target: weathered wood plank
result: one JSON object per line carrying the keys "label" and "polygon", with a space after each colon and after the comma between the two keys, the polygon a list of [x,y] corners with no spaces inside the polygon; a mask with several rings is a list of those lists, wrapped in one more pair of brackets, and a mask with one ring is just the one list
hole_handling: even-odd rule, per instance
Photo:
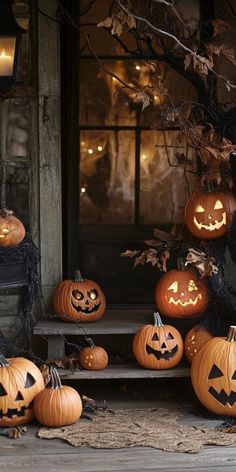
{"label": "weathered wood plank", "polygon": [[65,343],[63,338],[59,335],[54,335],[56,336],[50,336],[48,339],[48,358],[51,359],[60,359],[64,357],[65,355]]}
{"label": "weathered wood plank", "polygon": [[171,369],[157,370],[144,369],[135,364],[126,364],[124,365],[110,365],[105,369],[101,371],[90,371],[84,370],[76,371],[72,371],[61,369],[59,369],[60,377],[63,379],[92,380],[107,379],[122,379],[155,378],[190,377],[190,367],[177,366]]}
{"label": "weathered wood plank", "polygon": [[[134,334],[142,325],[147,323],[152,324],[152,314],[156,307],[146,308],[136,308],[134,309],[123,307],[121,308],[108,308],[102,318],[96,322],[90,323],[70,323],[59,320],[59,318],[44,320],[39,322],[34,328],[34,334],[43,335],[51,334],[52,335],[60,334],[69,335],[81,335],[86,334],[90,335],[107,334]],[[170,324],[177,325],[180,330],[183,324],[186,323],[186,320],[174,320],[174,318]],[[196,320],[189,320],[190,322],[189,327],[197,323]]]}
{"label": "weathered wood plank", "polygon": [[39,98],[39,186],[40,194],[39,199],[40,215],[39,219],[40,235],[41,273],[43,292],[45,291],[45,307],[48,306],[50,295],[61,276],[62,272],[62,259],[61,204],[61,189],[60,138],[60,86],[59,79],[60,75],[59,52],[59,30],[58,25],[55,21],[50,21],[49,17],[55,17],[58,6],[56,0],[39,0],[38,6],[46,15],[39,15],[38,54]]}

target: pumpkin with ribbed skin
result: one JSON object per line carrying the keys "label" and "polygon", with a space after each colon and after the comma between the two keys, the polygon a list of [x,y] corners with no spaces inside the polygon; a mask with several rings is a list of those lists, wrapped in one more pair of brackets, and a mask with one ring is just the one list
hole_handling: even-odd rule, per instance
{"label": "pumpkin with ribbed skin", "polygon": [[38,394],[35,398],[34,405],[34,411],[36,419],[43,425],[51,427],[57,427],[69,425],[75,423],[80,418],[82,411],[82,402],[79,394],[73,387],[62,385],[56,368],[50,366],[50,376],[51,378],[45,389]]}
{"label": "pumpkin with ribbed skin", "polygon": [[185,220],[187,228],[194,237],[206,240],[216,239],[226,234],[232,221],[232,215],[236,208],[236,200],[233,194],[229,192],[225,192],[220,191],[214,192],[200,191],[196,191],[187,203],[185,209]]}
{"label": "pumpkin with ribbed skin", "polygon": [[181,270],[172,269],[163,275],[157,284],[155,294],[155,298],[158,309],[160,313],[168,317],[177,318],[183,318],[200,316],[206,309],[208,302],[208,295],[206,286],[203,280],[197,277],[197,275],[191,269]]}
{"label": "pumpkin with ribbed skin", "polygon": [[106,302],[104,294],[98,284],[88,279],[83,279],[80,272],[76,270],[74,280],[65,280],[60,283],[59,284],[54,293],[53,300],[53,307],[56,314],[64,321],[79,322],[92,322],[101,318],[105,312],[106,306]]}
{"label": "pumpkin with ribbed skin", "polygon": [[191,363],[193,359],[193,358],[196,354],[206,342],[212,339],[212,335],[202,326],[198,324],[194,326],[188,331],[188,332],[185,337],[184,344],[184,349],[185,355],[189,362]]}
{"label": "pumpkin with ribbed skin", "polygon": [[198,352],[193,359],[191,367],[191,378],[193,387],[196,395],[202,404],[209,410],[216,414],[236,417],[236,327],[231,325],[227,338],[215,337],[208,341]]}
{"label": "pumpkin with ribbed skin", "polygon": [[18,246],[25,236],[25,229],[23,224],[18,218],[13,215],[13,211],[4,208],[0,210],[0,246],[5,247]]}
{"label": "pumpkin with ribbed skin", "polygon": [[161,318],[159,313],[154,313],[154,321],[153,325],[150,324],[142,326],[135,335],[133,341],[133,353],[138,363],[143,367],[149,369],[168,369],[177,365],[181,360],[183,353],[183,340],[178,330],[174,327],[170,325],[163,325]]}
{"label": "pumpkin with ribbed skin", "polygon": [[81,352],[80,353],[79,360],[81,367],[82,367],[87,370],[96,370],[94,371],[102,370],[106,368],[108,364],[108,357],[107,353],[104,348],[95,345],[91,338],[86,338],[90,345],[91,346],[83,348]]}
{"label": "pumpkin with ribbed skin", "polygon": [[19,357],[5,359],[3,355],[0,355],[0,426],[16,426],[24,424],[30,421],[34,417],[33,406],[33,401],[37,393],[44,389],[44,382],[41,372],[35,364],[27,359]]}

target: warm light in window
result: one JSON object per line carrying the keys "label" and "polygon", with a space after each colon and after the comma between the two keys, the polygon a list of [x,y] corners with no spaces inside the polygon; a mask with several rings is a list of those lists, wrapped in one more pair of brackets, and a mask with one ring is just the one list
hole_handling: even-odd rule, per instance
{"label": "warm light in window", "polygon": [[93,150],[91,149],[92,148],[88,149],[88,152],[89,154],[93,154]]}
{"label": "warm light in window", "polygon": [[81,188],[81,193],[85,193],[86,192],[86,188],[84,187]]}
{"label": "warm light in window", "polygon": [[103,147],[101,146],[99,146],[97,147],[98,151],[102,151],[103,149]]}
{"label": "warm light in window", "polygon": [[138,65],[136,65],[135,68],[137,71],[141,70],[141,67]]}
{"label": "warm light in window", "polygon": [[147,158],[148,157],[144,154],[141,156],[143,160],[146,160]]}

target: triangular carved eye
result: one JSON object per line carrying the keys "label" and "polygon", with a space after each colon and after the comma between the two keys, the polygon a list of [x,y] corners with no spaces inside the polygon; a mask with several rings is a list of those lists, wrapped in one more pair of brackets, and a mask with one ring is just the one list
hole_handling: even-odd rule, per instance
{"label": "triangular carved eye", "polygon": [[2,384],[0,382],[0,396],[6,396],[7,394],[7,393],[4,388]]}
{"label": "triangular carved eye", "polygon": [[169,340],[174,339],[174,336],[169,332],[166,338],[166,340]]}
{"label": "triangular carved eye", "polygon": [[232,380],[236,380],[236,371],[235,371],[232,377]]}
{"label": "triangular carved eye", "polygon": [[208,379],[212,379],[220,377],[224,375],[220,369],[214,364],[212,368],[208,377]]}
{"label": "triangular carved eye", "polygon": [[198,204],[195,211],[199,213],[201,213],[205,211],[205,209],[201,206],[203,205]]}
{"label": "triangular carved eye", "polygon": [[171,290],[175,293],[179,292],[178,291],[178,282],[176,281],[172,283],[168,288],[168,290]]}
{"label": "triangular carved eye", "polygon": [[217,200],[214,206],[214,210],[217,209],[223,209],[223,206],[220,200]]}
{"label": "triangular carved eye", "polygon": [[28,388],[29,388],[35,384],[36,382],[36,381],[33,376],[29,373],[27,373],[27,377],[26,379],[25,386],[23,387]]}
{"label": "triangular carved eye", "polygon": [[159,337],[158,337],[157,333],[155,333],[152,338],[152,341],[159,341]]}

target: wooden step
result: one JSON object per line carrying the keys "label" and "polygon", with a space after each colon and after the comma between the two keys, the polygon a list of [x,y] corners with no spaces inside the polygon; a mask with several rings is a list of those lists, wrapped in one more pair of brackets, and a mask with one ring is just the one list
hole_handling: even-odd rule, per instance
{"label": "wooden step", "polygon": [[190,367],[183,365],[179,365],[174,368],[170,369],[156,370],[144,369],[136,364],[125,364],[123,365],[110,365],[105,369],[101,371],[92,371],[84,370],[72,371],[63,369],[59,369],[59,373],[62,380],[70,379],[83,380],[93,380],[116,379],[130,379],[153,378],[167,378],[190,377]]}

